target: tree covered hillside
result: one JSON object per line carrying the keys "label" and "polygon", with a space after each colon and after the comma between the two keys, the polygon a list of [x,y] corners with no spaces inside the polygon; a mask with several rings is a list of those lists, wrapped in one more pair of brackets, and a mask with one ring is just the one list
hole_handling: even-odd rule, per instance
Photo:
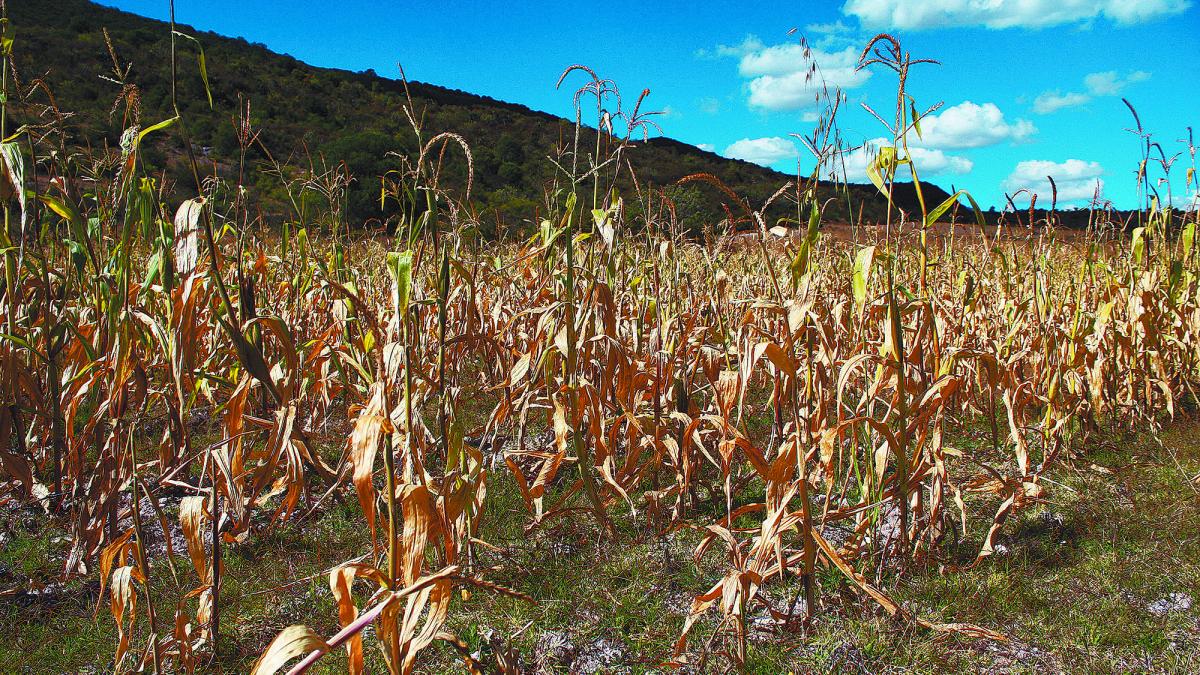
{"label": "tree covered hillside", "polygon": [[[337,166],[343,162],[353,178],[343,215],[349,223],[381,219],[378,177],[398,166],[393,153],[414,153],[417,141],[403,112],[404,83],[369,71],[360,73],[315,67],[240,38],[229,38],[179,25],[179,32],[196,39],[177,38],[177,100],[197,152],[224,174],[232,174],[239,156],[235,119],[248,104],[251,122],[276,160],[301,166]],[[16,78],[30,94],[16,107],[17,122],[32,122],[51,113],[44,106],[52,104],[65,114],[77,139],[94,147],[117,146],[125,127],[139,122],[143,127],[172,117],[170,25],[81,0],[23,0],[10,6],[11,34],[15,35]],[[458,133],[469,143],[474,159],[474,201],[482,223],[489,227],[499,218],[512,226],[534,217],[555,167],[548,157],[573,134],[574,122],[515,104],[414,81],[409,88],[422,118],[426,137],[446,130]],[[762,202],[790,177],[748,162],[729,159],[665,137],[638,143],[628,156],[643,186],[668,187],[683,176],[701,172],[714,174],[753,203]],[[689,185],[669,187],[680,207],[680,219],[693,228],[723,217],[719,193],[707,187]],[[850,185],[834,204],[833,220],[881,219],[887,202],[870,185]],[[278,177],[250,171],[246,180],[266,205],[285,203]],[[145,157],[158,167],[183,158],[177,135],[160,134]],[[122,92],[135,94],[141,120],[125,120]],[[897,203],[903,208],[916,209],[910,185],[897,185]],[[447,177],[461,184],[467,171],[462,161],[448,161]],[[938,204],[947,193],[930,184],[925,188],[926,200]],[[198,44],[202,49],[212,97],[211,108],[200,68]],[[247,157],[252,164],[267,159],[257,147]],[[194,186],[172,186],[180,198]]]}

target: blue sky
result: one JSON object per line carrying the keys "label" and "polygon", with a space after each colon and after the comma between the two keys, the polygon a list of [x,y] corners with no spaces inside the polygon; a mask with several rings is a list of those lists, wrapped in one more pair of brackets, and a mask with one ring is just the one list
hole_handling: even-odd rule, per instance
{"label": "blue sky", "polygon": [[[895,76],[889,71],[855,72],[855,59],[868,38],[881,30],[894,34],[915,57],[936,58],[942,65],[913,67],[909,88],[921,109],[943,102],[936,119],[926,119],[914,155],[924,180],[969,190],[982,204],[1002,206],[1005,193],[1027,186],[1049,201],[1046,174],[1057,181],[1061,204],[1084,205],[1101,182],[1103,197],[1124,208],[1136,204],[1134,175],[1141,152],[1122,95],[1136,105],[1143,124],[1169,155],[1182,152],[1171,175],[1177,203],[1185,193],[1185,171],[1192,161],[1182,143],[1187,127],[1200,124],[1199,1],[1191,0],[851,0],[832,3],[690,2],[518,3],[271,0],[177,0],[177,21],[261,43],[315,65],[396,75],[399,62],[411,78],[519,103],[571,117],[571,91],[555,91],[554,82],[566,66],[579,62],[614,80],[630,100],[649,87],[648,108],[666,112],[657,119],[666,136],[791,172],[812,167],[811,155],[789,134],[810,132],[815,109],[803,74],[809,66],[798,44],[803,35],[812,46],[811,55],[829,83],[842,86],[849,97],[838,122],[850,143],[869,142],[889,135],[859,104],[894,111]],[[165,20],[167,0],[107,0],[104,4]],[[862,180],[864,154],[847,158],[852,180]],[[209,68],[219,78],[220,63]]]}

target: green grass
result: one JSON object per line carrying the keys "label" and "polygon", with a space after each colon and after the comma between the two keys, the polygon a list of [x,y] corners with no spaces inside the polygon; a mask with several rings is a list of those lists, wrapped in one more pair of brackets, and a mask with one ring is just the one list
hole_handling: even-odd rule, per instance
{"label": "green grass", "polygon": [[[1187,477],[1200,472],[1200,430],[1183,422],[1162,435],[1162,445],[1149,438],[1115,438],[1087,443],[1086,451],[1054,474],[1045,501],[1008,523],[997,540],[1003,550],[969,571],[940,574],[935,567],[884,584],[895,598],[929,620],[972,622],[1009,635],[1010,643],[992,644],[941,636],[890,620],[828,569],[820,572],[824,609],[812,626],[753,627],[746,670],[753,673],[850,672],[1194,672],[1200,665],[1200,607],[1154,613],[1153,605],[1177,592],[1200,600],[1200,498]],[[603,672],[653,672],[669,657],[692,597],[721,577],[722,552],[710,553],[697,568],[690,556],[700,534],[686,528],[661,537],[624,509],[614,509],[619,540],[600,542],[588,515],[551,520],[527,533],[525,507],[503,468],[489,479],[487,515],[481,538],[503,549],[498,553],[480,548],[480,566],[492,567],[486,578],[537,598],[537,604],[483,590],[455,599],[447,628],[486,656],[497,643],[518,650],[525,666],[566,673],[588,659]],[[220,664],[227,671],[244,672],[280,628],[302,622],[327,635],[336,631],[336,613],[324,570],[371,549],[355,500],[334,503],[304,526],[282,528],[227,549]],[[75,580],[44,598],[0,597],[0,619],[8,638],[0,643],[0,663],[19,672],[107,671],[116,635],[106,602],[93,620],[98,585],[94,577]],[[51,581],[61,564],[62,532],[31,512],[5,512],[5,542],[0,557],[6,588],[33,580]],[[463,665],[452,648],[437,643],[423,654],[421,673],[461,673]],[[179,594],[160,559],[155,568],[159,611],[167,615]],[[791,582],[769,584],[763,592],[777,607],[787,607],[799,588]],[[713,635],[715,611],[694,627],[689,643],[694,649]],[[185,555],[175,558],[185,593],[196,580]],[[341,672],[346,661],[340,652],[326,658],[318,672]],[[964,549],[975,546],[988,523],[973,520]],[[571,655],[556,660],[546,653],[555,640],[569,643]],[[367,640],[368,665],[381,672],[379,653]],[[616,648],[619,658],[605,667],[602,650]],[[708,668],[720,671],[726,661],[715,655]]]}

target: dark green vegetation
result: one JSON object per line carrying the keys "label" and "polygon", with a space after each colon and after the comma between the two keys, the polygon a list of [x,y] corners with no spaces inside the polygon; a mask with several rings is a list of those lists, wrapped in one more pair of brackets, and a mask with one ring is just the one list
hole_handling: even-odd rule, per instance
{"label": "dark green vegetation", "polygon": [[[933,569],[905,578],[889,589],[898,600],[938,621],[971,621],[1005,632],[1011,642],[994,644],[945,639],[889,620],[829,572],[821,576],[827,610],[809,630],[794,622],[773,621],[761,608],[754,615],[748,673],[821,672],[1194,672],[1200,665],[1200,607],[1187,605],[1200,599],[1200,514],[1195,476],[1200,470],[1200,428],[1189,418],[1163,433],[1161,445],[1151,437],[1114,437],[1090,443],[1054,476],[1061,486],[1043,506],[1024,513],[1000,538],[1001,552],[969,572],[943,576]],[[500,474],[489,490],[492,516],[480,537],[500,547],[483,553],[483,560],[508,570],[494,580],[538,597],[538,605],[481,592],[452,612],[451,629],[485,655],[501,644],[516,650],[524,664],[553,672],[648,672],[668,658],[695,589],[720,572],[719,562],[697,570],[690,557],[697,535],[682,529],[664,540],[642,530],[643,524],[623,516],[619,526],[627,542],[619,548],[599,546],[586,523],[560,524],[525,535],[526,511],[509,477]],[[231,672],[246,672],[279,629],[300,622],[330,635],[336,631],[336,609],[328,590],[326,569],[344,561],[348,552],[370,550],[356,506],[350,500],[309,520],[228,550],[225,591],[231,620],[223,625],[221,665]],[[94,576],[57,585],[59,530],[47,529],[37,510],[4,508],[0,524],[0,581],[6,589],[42,580],[48,584],[44,594],[11,593],[0,598],[0,624],[6,627],[0,650],[3,672],[96,672],[109,668],[115,631],[104,597],[97,616],[98,582]],[[456,673],[463,668],[450,647],[440,644],[421,672]],[[784,613],[800,589],[792,584],[771,587],[770,600]],[[345,672],[343,651],[324,660],[317,672]],[[377,673],[383,667],[376,651],[367,649],[368,663]],[[177,551],[173,564],[187,574],[187,555]],[[168,577],[159,592],[175,592]]]}
{"label": "dark green vegetation", "polygon": [[[346,197],[346,222],[374,222],[393,214],[380,211],[378,177],[397,167],[392,151],[411,156],[416,150],[411,125],[403,113],[404,83],[369,72],[361,73],[314,67],[256,44],[180,26],[179,31],[195,37],[203,48],[212,96],[211,109],[197,62],[199,55],[196,43],[179,37],[178,102],[194,143],[206,162],[217,162],[222,175],[236,175],[239,145],[233,120],[246,105],[263,144],[278,160],[334,168],[343,162],[353,180]],[[123,131],[138,120],[122,120],[123,105],[114,105],[123,94],[136,96],[143,127],[171,117],[170,31],[166,24],[80,0],[23,0],[9,4],[16,40],[15,73],[24,86],[42,78],[54,96],[38,91],[30,104],[9,112],[17,123],[52,114],[42,108],[47,103],[71,114],[67,122],[76,143],[117,146]],[[445,131],[459,133],[473,150],[475,175],[474,204],[481,214],[481,227],[490,227],[499,218],[508,228],[519,228],[544,206],[543,188],[556,169],[547,159],[572,140],[574,121],[488,98],[419,82],[408,84],[417,110],[423,110],[426,137]],[[657,137],[638,145],[628,154],[644,188],[668,186],[687,174],[712,173],[755,205],[767,199],[789,176],[751,163],[728,159],[667,138]],[[876,222],[883,220],[887,201],[870,185],[851,185],[828,210],[830,220]],[[684,223],[695,230],[724,216],[714,192],[694,186],[670,187]],[[286,203],[277,177],[252,171],[247,178],[264,215],[275,221]],[[146,146],[143,159],[152,171],[166,169],[169,176],[187,176],[177,144],[156,140]],[[897,183],[896,204],[911,213],[918,209],[910,184]],[[447,164],[447,184],[462,183],[466,170],[460,161]],[[926,200],[936,205],[948,195],[934,185],[924,185]],[[107,32],[124,75],[117,76],[103,31]],[[247,159],[256,165],[266,159],[256,146]],[[594,130],[584,129],[583,147],[594,146]],[[639,199],[627,182],[623,187],[632,202]],[[784,209],[773,213],[777,217],[797,217]],[[558,72],[545,73],[549,87]],[[654,110],[653,95],[643,108]]]}

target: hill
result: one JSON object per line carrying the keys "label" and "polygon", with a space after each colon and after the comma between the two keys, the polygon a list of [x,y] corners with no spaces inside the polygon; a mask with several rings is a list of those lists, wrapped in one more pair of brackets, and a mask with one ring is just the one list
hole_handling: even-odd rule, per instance
{"label": "hill", "polygon": [[[382,217],[378,203],[378,177],[398,164],[388,153],[414,153],[416,141],[403,110],[404,83],[374,74],[316,67],[245,40],[196,30],[181,24],[177,30],[195,37],[203,47],[212,96],[211,110],[197,63],[198,50],[190,40],[178,39],[178,101],[195,145],[227,175],[237,159],[238,143],[232,120],[248,100],[252,120],[273,155],[307,165],[309,157],[324,157],[331,166],[343,161],[355,180],[348,193],[346,212],[352,223]],[[16,36],[16,75],[27,87],[38,78],[45,82],[58,109],[72,114],[67,121],[78,140],[97,147],[118,145],[125,123],[115,102],[121,95],[104,31],[122,68],[128,67],[126,81],[136,85],[142,126],[171,117],[170,25],[81,0],[24,0],[9,7],[12,31]],[[483,212],[482,220],[515,222],[533,217],[555,167],[546,157],[572,133],[574,122],[523,106],[426,83],[410,82],[410,90],[417,108],[424,111],[424,130],[429,135],[452,130],[466,139],[475,158],[475,201]],[[790,177],[755,164],[727,158],[672,139],[658,137],[637,145],[628,156],[643,184],[669,186],[685,175],[702,172],[716,175],[752,203],[761,202]],[[851,185],[838,199],[834,220],[879,220],[887,202],[870,185]],[[692,225],[715,220],[722,211],[715,191],[694,185],[672,188],[686,208],[681,217]],[[267,205],[282,197],[276,178],[259,173],[248,181]],[[177,139],[160,140],[145,156],[161,165],[179,158]],[[916,208],[911,186],[897,185],[897,204],[910,211]],[[17,106],[18,121],[27,121],[39,113],[37,105]],[[948,193],[928,184],[925,199],[939,203]],[[466,172],[461,162],[451,162],[448,171],[461,182]],[[38,88],[30,99],[45,104],[50,98]]]}

